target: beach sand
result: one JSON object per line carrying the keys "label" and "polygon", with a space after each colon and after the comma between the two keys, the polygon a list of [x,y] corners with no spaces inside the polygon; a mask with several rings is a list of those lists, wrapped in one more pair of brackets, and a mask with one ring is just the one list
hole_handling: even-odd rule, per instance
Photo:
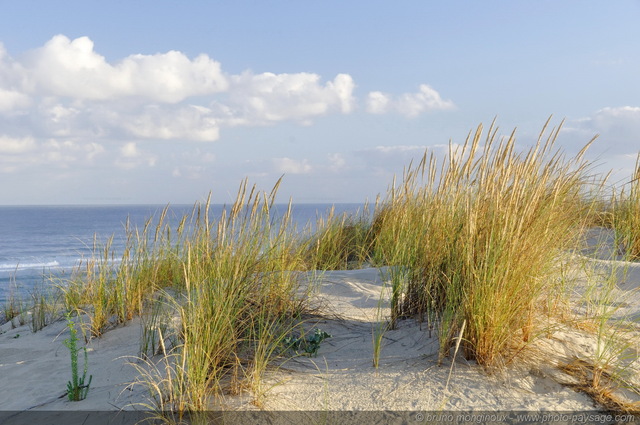
{"label": "beach sand", "polygon": [[[400,320],[396,329],[384,332],[379,368],[373,368],[373,332],[380,319],[380,298],[385,282],[385,269],[368,268],[363,270],[333,271],[322,274],[313,288],[314,302],[324,314],[309,318],[307,329],[319,328],[332,336],[323,341],[316,357],[297,357],[284,362],[278,369],[269,372],[264,382],[265,395],[263,409],[267,411],[502,411],[593,411],[599,408],[590,397],[571,388],[572,377],[560,371],[556,365],[576,358],[593,358],[599,342],[592,332],[558,324],[554,325],[554,331],[536,339],[527,350],[527,360],[491,374],[459,353],[452,364],[451,357],[439,364],[436,332],[412,319]],[[9,322],[0,328],[0,377],[2,389],[0,399],[0,416],[6,418],[17,412],[95,411],[146,410],[150,403],[146,387],[132,384],[137,378],[136,369],[129,363],[137,361],[141,328],[137,319],[89,341],[89,373],[94,376],[87,398],[78,402],[69,402],[65,396],[67,381],[71,378],[69,352],[62,341],[69,336],[65,320],[56,322],[33,334],[27,325],[12,328]],[[613,316],[640,318],[640,264],[609,260],[615,248],[609,243],[609,249],[589,248],[573,258],[575,293],[594,289],[594,275],[602,280],[596,286],[605,287],[607,276],[615,276],[612,300],[617,309]],[[245,398],[228,397],[229,407],[256,410]],[[609,237],[607,231],[600,230],[588,235],[592,247]],[[630,401],[638,401],[637,395],[626,394]]]}

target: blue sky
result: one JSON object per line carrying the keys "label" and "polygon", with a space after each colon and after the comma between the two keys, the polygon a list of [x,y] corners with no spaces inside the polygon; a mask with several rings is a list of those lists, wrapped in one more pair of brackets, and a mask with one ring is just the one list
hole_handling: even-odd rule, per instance
{"label": "blue sky", "polygon": [[524,150],[533,143],[547,118],[552,115],[554,125],[566,120],[557,145],[571,155],[599,133],[588,155],[603,170],[614,170],[616,179],[624,179],[633,170],[640,140],[640,1],[601,1],[281,1],[277,2],[215,1],[36,1],[2,2],[0,32],[0,204],[194,203],[212,192],[216,202],[228,202],[244,177],[266,191],[284,174],[279,199],[297,202],[362,202],[386,191],[394,175],[426,149],[441,155],[449,142],[462,143],[468,132],[483,122],[487,127],[495,117],[504,135],[517,128],[518,145]]}

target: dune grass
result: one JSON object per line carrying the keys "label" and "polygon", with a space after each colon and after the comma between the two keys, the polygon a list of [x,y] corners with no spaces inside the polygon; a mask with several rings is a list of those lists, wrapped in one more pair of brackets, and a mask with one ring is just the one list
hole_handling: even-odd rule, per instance
{"label": "dune grass", "polygon": [[[387,325],[379,308],[379,326],[373,330],[373,365],[379,365],[382,336],[401,319],[412,317],[425,322],[439,334],[441,360],[462,348],[464,355],[489,369],[509,364],[526,344],[541,333],[539,316],[548,314],[554,299],[566,292],[558,265],[567,252],[575,248],[583,227],[593,223],[595,205],[589,164],[583,157],[590,143],[574,157],[567,158],[554,146],[561,127],[550,129],[546,123],[535,146],[524,152],[517,151],[515,132],[501,139],[494,124],[486,132],[482,126],[471,132],[463,145],[450,144],[448,155],[440,162],[426,152],[419,163],[408,165],[399,184],[393,182],[385,198],[376,204],[372,217],[367,209],[355,215],[337,215],[333,210],[301,233],[292,223],[291,204],[283,213],[273,211],[279,183],[268,193],[242,182],[235,201],[218,217],[209,217],[211,199],[195,206],[191,214],[182,218],[175,230],[167,222],[168,207],[140,229],[125,225],[126,249],[116,259],[111,240],[94,241],[94,257],[87,259],[69,278],[56,282],[63,295],[65,310],[87,316],[89,334],[96,338],[111,327],[141,316],[140,360],[136,365],[153,397],[153,407],[167,422],[178,421],[193,412],[207,411],[226,395],[250,391],[260,407],[269,388],[263,377],[276,359],[287,354],[289,337],[300,330],[309,295],[301,289],[307,276],[301,271],[347,269],[367,265],[384,266],[390,283],[391,319]],[[634,180],[605,217],[618,232],[630,256],[640,259],[640,167]],[[44,298],[37,296],[34,306],[40,306],[37,327],[46,324]],[[608,345],[607,320],[602,320],[598,331]],[[19,310],[14,303],[5,305],[5,315]],[[602,345],[607,363],[616,361],[607,349]]]}
{"label": "dune grass", "polygon": [[113,236],[103,242],[94,237],[93,256],[80,264],[70,278],[61,280],[56,284],[63,294],[66,308],[89,316],[91,334],[98,337],[109,328],[125,322],[142,313],[144,302],[157,290],[175,285],[180,286],[182,278],[181,259],[184,254],[185,238],[185,223],[189,217],[184,217],[180,222],[177,229],[173,232],[166,219],[168,206],[161,212],[153,226],[154,217],[150,217],[145,223],[142,229],[132,228],[128,220],[125,226],[125,247],[118,257],[112,248]]}
{"label": "dune grass", "polygon": [[21,295],[11,290],[9,297],[3,304],[2,309],[2,317],[3,323],[7,322],[11,322],[12,326],[15,326],[14,319],[16,319],[20,325],[23,325],[25,321],[24,317],[26,312],[25,302],[23,300]]}
{"label": "dune grass", "polygon": [[306,267],[311,270],[342,270],[360,268],[370,261],[374,244],[374,237],[370,222],[369,206],[365,205],[361,212],[350,214],[344,213],[339,215],[335,214],[335,208],[331,208],[325,216],[318,216],[313,231],[309,232],[307,238],[302,243],[301,247],[304,251]]}
{"label": "dune grass", "polygon": [[629,183],[622,188],[619,194],[614,194],[609,212],[611,225],[615,231],[620,241],[620,247],[632,260],[636,261],[640,260],[640,153],[636,161],[636,170]]}
{"label": "dune grass", "polygon": [[305,308],[304,292],[299,292],[301,273],[305,266],[299,234],[291,226],[291,207],[281,215],[272,212],[277,186],[269,194],[250,189],[245,181],[240,187],[236,201],[216,219],[209,218],[210,204],[196,205],[191,216],[182,219],[176,232],[165,222],[166,208],[154,227],[149,220],[141,231],[127,227],[127,245],[120,261],[113,261],[109,241],[98,250],[100,256],[87,262],[66,285],[62,285],[68,309],[86,313],[93,336],[98,336],[110,326],[124,322],[138,315],[142,316],[140,359],[150,362],[156,352],[166,355],[162,378],[147,383],[156,395],[156,408],[160,411],[169,410],[171,417],[206,410],[215,398],[231,391],[231,380],[237,388],[251,389],[258,404],[265,391],[261,380],[272,360],[286,351],[284,339],[302,321],[301,315]]}
{"label": "dune grass", "polygon": [[638,379],[640,368],[640,359],[637,348],[640,342],[640,334],[635,311],[623,311],[634,302],[633,298],[637,298],[638,289],[628,290],[619,284],[626,282],[631,264],[629,255],[625,256],[623,261],[616,261],[620,255],[612,248],[610,261],[605,262],[587,257],[574,258],[574,266],[582,278],[571,280],[580,287],[572,291],[577,298],[572,304],[572,319],[564,323],[570,323],[572,329],[580,330],[591,343],[592,351],[573,356],[559,365],[560,370],[574,377],[575,381],[568,385],[591,396],[597,403],[612,411],[635,414],[640,413],[640,404],[637,400],[640,395],[640,383]]}
{"label": "dune grass", "polygon": [[448,157],[439,166],[432,156],[425,155],[417,166],[408,168],[399,187],[394,186],[375,217],[373,225],[377,234],[375,254],[379,261],[400,268],[402,274],[394,280],[394,317],[409,315],[438,322],[442,357],[449,355],[462,324],[467,322],[461,345],[466,355],[489,368],[509,361],[513,348],[527,342],[536,331],[535,322],[541,299],[548,293],[557,260],[564,250],[571,247],[579,230],[588,204],[584,198],[589,180],[589,164],[582,159],[587,146],[575,158],[567,159],[553,147],[560,127],[546,133],[546,125],[535,146],[523,154],[517,152],[515,134],[497,141],[497,129],[491,126],[483,142],[483,129],[480,125],[475,133],[471,133],[463,146],[450,145]]}

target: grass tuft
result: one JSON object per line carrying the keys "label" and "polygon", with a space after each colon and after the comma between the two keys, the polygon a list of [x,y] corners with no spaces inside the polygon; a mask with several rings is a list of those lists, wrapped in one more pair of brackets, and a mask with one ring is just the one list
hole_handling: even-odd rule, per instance
{"label": "grass tuft", "polygon": [[304,256],[308,270],[342,270],[360,268],[367,263],[370,259],[374,242],[369,219],[368,206],[365,206],[362,212],[355,214],[346,214],[336,215],[335,208],[331,208],[325,217],[319,217],[316,222],[315,230],[305,243],[309,245]]}
{"label": "grass tuft", "polygon": [[636,170],[630,182],[623,188],[618,196],[614,196],[612,202],[611,223],[620,241],[620,246],[625,254],[629,256],[631,260],[640,260],[640,153],[636,161]]}
{"label": "grass tuft", "polygon": [[581,218],[586,216],[584,197],[588,180],[589,164],[582,159],[588,145],[574,158],[567,160],[553,146],[561,127],[546,132],[546,125],[536,145],[524,153],[517,153],[515,133],[498,141],[497,129],[492,126],[483,141],[483,127],[479,126],[475,133],[471,133],[463,146],[451,145],[446,159],[439,166],[434,157],[426,154],[416,167],[408,166],[400,187],[392,186],[386,199],[376,214],[373,224],[376,234],[375,256],[381,262],[396,267],[392,304],[394,318],[409,315],[438,322],[440,331],[441,357],[449,356],[464,322],[466,327],[461,339],[466,357],[488,367],[504,364],[512,348],[527,342],[536,332],[535,319],[539,300],[549,291],[555,264],[564,251],[572,245],[581,227]]}

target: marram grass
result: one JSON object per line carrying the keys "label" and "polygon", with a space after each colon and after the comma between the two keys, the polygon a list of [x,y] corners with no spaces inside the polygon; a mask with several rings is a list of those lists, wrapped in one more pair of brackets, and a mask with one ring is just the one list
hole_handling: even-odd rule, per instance
{"label": "marram grass", "polygon": [[[206,410],[214,399],[227,392],[234,375],[239,388],[252,389],[258,403],[266,390],[261,382],[268,365],[285,350],[283,340],[302,320],[300,316],[305,307],[304,293],[300,291],[301,271],[307,267],[303,252],[308,252],[291,223],[291,209],[276,215],[272,209],[278,185],[269,194],[248,187],[246,181],[240,187],[236,201],[216,220],[209,218],[210,204],[196,205],[190,217],[183,218],[175,232],[165,221],[167,209],[163,211],[155,225],[149,219],[141,230],[126,226],[127,244],[120,261],[114,261],[110,239],[104,245],[95,244],[97,256],[86,261],[70,280],[59,285],[64,291],[66,308],[88,314],[92,336],[97,337],[110,327],[140,315],[144,318],[140,351],[142,357],[149,359],[156,353],[166,353],[165,378],[159,379],[157,406],[171,410],[179,416],[187,412]],[[158,314],[173,315],[173,319],[159,318]]]}
{"label": "marram grass", "polygon": [[347,214],[337,215],[334,208],[330,209],[325,217],[319,217],[316,222],[314,230],[303,245],[307,244],[304,255],[307,268],[314,270],[343,270],[361,267],[370,260],[372,248],[374,243],[369,220],[368,205],[365,205],[363,211],[357,214]]}
{"label": "marram grass", "polygon": [[[66,310],[87,314],[91,336],[98,337],[111,327],[142,316],[141,362],[138,367],[155,401],[152,407],[169,423],[192,413],[207,410],[226,394],[252,391],[256,405],[261,406],[269,387],[263,378],[276,359],[287,354],[287,341],[300,327],[310,294],[300,290],[304,270],[344,269],[366,265],[387,266],[391,301],[391,322],[384,324],[382,311],[373,335],[374,365],[378,365],[384,332],[406,316],[423,320],[438,333],[441,359],[461,347],[466,356],[488,368],[504,366],[540,331],[537,320],[551,298],[561,296],[565,289],[556,287],[559,259],[574,247],[584,225],[593,224],[590,165],[583,157],[588,145],[576,156],[568,159],[554,147],[560,128],[544,128],[535,146],[524,152],[517,151],[515,133],[500,139],[493,124],[486,133],[482,125],[469,135],[463,146],[452,144],[442,163],[426,153],[419,163],[408,165],[399,184],[393,183],[384,199],[377,202],[372,218],[365,212],[351,216],[331,214],[318,220],[314,229],[299,232],[292,223],[291,206],[284,213],[274,214],[273,205],[279,184],[264,194],[242,182],[235,202],[216,219],[209,217],[210,199],[203,205],[197,204],[174,230],[166,221],[166,208],[155,222],[150,218],[140,230],[126,225],[127,246],[119,259],[114,258],[110,240],[94,242],[95,257],[87,259],[69,280],[59,282]],[[614,226],[630,255],[640,259],[640,206],[640,175],[636,176],[607,213],[607,222]]]}
{"label": "marram grass", "polygon": [[497,129],[491,127],[483,141],[483,129],[481,125],[460,148],[451,144],[448,157],[440,164],[426,154],[418,165],[407,170],[399,187],[393,186],[374,219],[373,225],[377,233],[376,256],[379,261],[404,269],[404,276],[394,281],[394,316],[412,315],[439,322],[441,356],[448,356],[462,324],[467,323],[461,344],[467,356],[488,367],[505,364],[513,348],[525,343],[536,333],[535,321],[540,299],[548,293],[554,267],[563,251],[572,245],[581,227],[581,217],[585,216],[584,194],[589,180],[589,164],[582,159],[587,146],[575,158],[567,159],[553,147],[560,128],[542,132],[535,146],[525,153],[517,153],[515,134],[497,141]]}
{"label": "marram grass", "polygon": [[638,154],[635,172],[628,184],[624,186],[618,195],[614,197],[611,203],[611,224],[620,242],[620,247],[623,254],[627,256],[632,260],[640,260],[640,154]]}

